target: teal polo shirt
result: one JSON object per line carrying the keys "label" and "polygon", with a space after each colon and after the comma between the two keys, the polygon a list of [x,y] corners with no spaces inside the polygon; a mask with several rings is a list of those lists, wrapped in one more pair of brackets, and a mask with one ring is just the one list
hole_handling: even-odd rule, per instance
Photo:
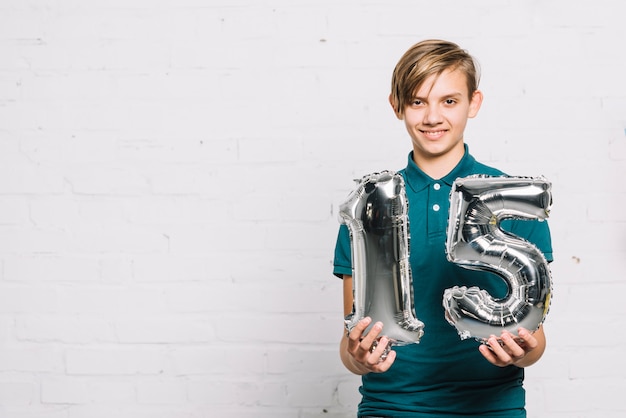
{"label": "teal polo shirt", "polygon": [[[448,418],[466,416],[497,417],[502,418],[525,417],[525,392],[522,385],[524,376],[523,369],[513,366],[502,368],[490,364],[478,351],[479,343],[473,339],[461,340],[455,328],[446,321],[442,304],[444,290],[456,286],[478,286],[496,297],[506,297],[507,285],[499,277],[487,272],[464,269],[448,261],[445,252],[445,245],[451,187],[455,179],[476,174],[500,176],[505,173],[478,162],[470,155],[466,144],[464,157],[447,176],[434,181],[413,162],[413,154],[409,154],[407,167],[400,171],[405,181],[409,212],[410,256],[416,317],[425,324],[424,335],[419,343],[393,347],[397,354],[395,362],[387,372],[378,374],[372,373],[363,376],[360,391],[362,398],[359,408],[359,416],[411,417]],[[547,261],[552,261],[551,239],[547,221],[507,220],[502,222],[503,228],[535,244],[545,254]],[[341,224],[336,246],[333,273],[337,276],[352,275],[350,239],[348,228]]]}

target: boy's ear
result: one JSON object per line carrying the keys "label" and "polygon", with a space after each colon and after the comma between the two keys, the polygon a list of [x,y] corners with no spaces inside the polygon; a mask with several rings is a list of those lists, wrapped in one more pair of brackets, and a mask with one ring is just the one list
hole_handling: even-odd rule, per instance
{"label": "boy's ear", "polygon": [[480,90],[476,90],[472,95],[470,102],[469,110],[468,114],[468,118],[472,118],[476,116],[481,106],[483,99],[483,95],[481,91]]}
{"label": "boy's ear", "polygon": [[403,120],[403,114],[399,112],[399,108],[396,106],[395,101],[392,94],[390,94],[388,99],[391,106],[396,116],[399,120]]}

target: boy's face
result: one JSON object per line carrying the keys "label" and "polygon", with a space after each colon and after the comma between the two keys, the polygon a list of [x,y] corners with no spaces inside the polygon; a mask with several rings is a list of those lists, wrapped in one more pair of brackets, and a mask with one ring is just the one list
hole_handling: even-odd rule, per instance
{"label": "boy's face", "polygon": [[482,93],[476,90],[470,98],[468,92],[466,76],[463,72],[446,70],[438,76],[434,75],[428,78],[418,90],[411,103],[405,107],[403,114],[397,114],[398,118],[403,120],[407,130],[412,139],[415,160],[433,160],[439,157],[461,158],[464,152],[463,137],[468,118],[474,117],[478,112],[482,99]]}

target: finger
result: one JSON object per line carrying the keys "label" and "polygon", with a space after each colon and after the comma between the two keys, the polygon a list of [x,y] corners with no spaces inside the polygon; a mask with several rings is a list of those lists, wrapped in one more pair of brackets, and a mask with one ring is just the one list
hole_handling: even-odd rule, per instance
{"label": "finger", "polygon": [[504,365],[512,363],[512,358],[509,354],[500,343],[497,337],[493,335],[486,341],[492,353],[496,358],[498,365]]}
{"label": "finger", "polygon": [[539,343],[535,336],[531,332],[524,328],[519,328],[518,333],[519,337],[523,340],[523,345],[526,349],[527,352],[531,351],[537,347]]}
{"label": "finger", "polygon": [[490,349],[488,345],[484,344],[482,344],[479,348],[480,353],[484,356],[483,357],[492,364],[498,366],[500,365],[499,362],[498,358],[494,355],[493,351]]}
{"label": "finger", "polygon": [[526,353],[524,349],[520,345],[518,341],[514,338],[512,334],[507,331],[502,331],[501,339],[504,345],[503,348],[511,358],[516,360],[524,357]]}
{"label": "finger", "polygon": [[391,350],[391,344],[389,338],[383,335],[375,344],[364,363],[367,369],[376,373],[381,373],[389,369],[395,360],[396,354],[394,350]]}
{"label": "finger", "polygon": [[357,349],[362,339],[362,335],[365,329],[368,327],[372,320],[370,317],[365,317],[358,322],[350,331],[348,334],[349,343],[348,344],[348,350],[353,351]]}
{"label": "finger", "polygon": [[386,359],[386,354],[390,351],[389,339],[383,335],[381,338],[375,341],[370,349],[370,354],[367,359],[367,363],[371,366],[377,365],[382,362]]}
{"label": "finger", "polygon": [[358,347],[365,352],[370,353],[372,347],[377,340],[383,328],[382,322],[376,322],[362,339]]}
{"label": "finger", "polygon": [[393,350],[389,350],[389,351],[385,359],[381,361],[371,368],[374,372],[381,373],[387,371],[391,366],[394,362],[396,357],[396,352]]}

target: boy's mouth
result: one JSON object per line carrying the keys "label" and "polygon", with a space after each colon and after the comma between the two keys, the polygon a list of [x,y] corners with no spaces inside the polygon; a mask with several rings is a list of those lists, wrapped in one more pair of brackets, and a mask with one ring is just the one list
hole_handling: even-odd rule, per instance
{"label": "boy's mouth", "polygon": [[433,130],[431,131],[421,130],[422,134],[429,138],[433,139],[437,139],[444,135],[447,131],[445,130]]}

